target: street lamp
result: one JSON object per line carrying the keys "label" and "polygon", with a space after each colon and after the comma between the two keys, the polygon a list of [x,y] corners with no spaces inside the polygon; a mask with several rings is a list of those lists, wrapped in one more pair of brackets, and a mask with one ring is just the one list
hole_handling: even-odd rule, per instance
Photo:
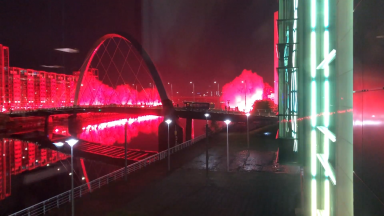
{"label": "street lamp", "polygon": [[210,117],[210,114],[207,113],[205,114],[204,115],[206,119],[206,124],[208,124],[208,122],[207,118]]}
{"label": "street lamp", "polygon": [[206,113],[204,115],[206,119],[206,176],[208,176],[208,163],[209,159],[208,150],[209,141],[208,136],[208,120],[207,120],[210,116],[210,114]]}
{"label": "street lamp", "polygon": [[137,85],[133,84],[131,85],[136,86],[136,91],[135,102],[137,106],[137,100],[138,94],[137,89]]}
{"label": "street lamp", "polygon": [[172,121],[173,120],[168,119],[164,122],[166,122],[168,126],[168,148],[167,152],[168,156],[168,171],[170,171],[170,145],[169,130],[169,126]]}
{"label": "street lamp", "polygon": [[168,82],[168,85],[172,86],[171,87],[171,98],[173,101],[173,90],[172,83]]}
{"label": "street lamp", "polygon": [[125,181],[127,181],[127,176],[128,172],[127,165],[127,132],[128,122],[126,122],[125,125],[124,129],[125,131],[124,130],[125,138],[125,146],[124,151],[125,149],[124,153],[125,157],[124,155],[125,162],[124,177]]}
{"label": "street lamp", "polygon": [[229,146],[228,131],[228,126],[231,121],[229,120],[225,120],[224,122],[226,123],[227,127],[227,172],[229,172]]}
{"label": "street lamp", "polygon": [[132,85],[136,87],[136,92],[137,90],[137,85],[133,84]]}
{"label": "street lamp", "polygon": [[194,84],[191,80],[190,84],[192,84],[193,88],[193,93],[192,91],[193,95],[193,102],[195,102],[195,93]]}
{"label": "street lamp", "polygon": [[52,143],[57,147],[61,147],[65,144],[62,142],[58,142],[56,143]]}
{"label": "street lamp", "polygon": [[214,81],[214,85],[215,84],[217,83],[218,87],[217,96],[220,96],[219,83],[218,82]]}
{"label": "street lamp", "polygon": [[73,160],[73,146],[79,141],[75,139],[71,139],[66,141],[65,141],[69,146],[70,144],[71,150],[71,174],[72,172],[71,179],[71,194],[72,210],[72,216],[74,216],[74,182],[73,175],[74,177]]}
{"label": "street lamp", "polygon": [[248,120],[250,115],[250,113],[246,113],[247,119],[247,138],[248,152],[249,150],[249,124]]}
{"label": "street lamp", "polygon": [[247,86],[245,81],[243,81],[241,82],[245,84],[245,105],[244,109],[246,112],[246,98]]}
{"label": "street lamp", "polygon": [[229,104],[230,100],[227,100],[228,107],[227,112],[228,114],[229,110]]}
{"label": "street lamp", "polygon": [[152,101],[152,107],[154,104],[154,100],[153,96],[154,90],[155,85],[152,85],[152,83],[149,83],[149,85],[152,89],[150,96],[151,97],[151,101],[149,102],[149,106],[151,103]]}

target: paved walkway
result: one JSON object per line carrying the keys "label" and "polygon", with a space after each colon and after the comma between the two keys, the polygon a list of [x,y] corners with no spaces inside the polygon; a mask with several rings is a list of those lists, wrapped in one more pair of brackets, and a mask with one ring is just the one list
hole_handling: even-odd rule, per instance
{"label": "paved walkway", "polygon": [[[148,215],[240,215],[293,216],[295,207],[299,201],[300,183],[298,167],[292,166],[283,166],[277,174],[273,167],[274,153],[277,149],[277,144],[272,132],[271,137],[263,135],[264,131],[259,131],[251,134],[251,149],[249,155],[246,149],[246,137],[244,133],[233,133],[229,135],[230,147],[230,172],[226,173],[226,133],[219,134],[212,138],[211,143],[214,143],[210,149],[209,178],[205,176],[205,141],[179,153],[172,157],[173,171],[167,174],[166,167],[166,160],[152,166],[145,170],[141,171],[130,177],[128,182],[120,181],[95,191],[91,194],[76,200],[76,215]],[[62,208],[50,211],[50,215],[70,215],[70,204]]]}

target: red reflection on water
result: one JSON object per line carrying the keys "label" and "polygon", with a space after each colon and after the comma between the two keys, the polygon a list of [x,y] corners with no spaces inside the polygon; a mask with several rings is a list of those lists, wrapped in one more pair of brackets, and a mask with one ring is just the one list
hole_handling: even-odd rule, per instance
{"label": "red reflection on water", "polygon": [[132,138],[139,136],[139,132],[146,134],[157,134],[159,124],[163,121],[163,117],[156,116],[150,115],[140,116],[132,118],[127,118],[110,121],[98,124],[89,125],[83,126],[83,132],[79,136],[79,138],[87,141],[99,143],[105,145],[112,145],[117,143],[121,144],[125,142],[124,137],[125,135],[124,130],[126,122],[127,124],[127,142],[130,142]]}
{"label": "red reflection on water", "polygon": [[[225,101],[227,107],[228,106],[228,99],[230,108],[238,107],[239,110],[249,112],[252,108],[254,101],[263,99],[263,93],[264,85],[263,78],[256,73],[249,70],[243,70],[242,73],[231,82],[224,85],[222,91],[222,95],[220,99],[221,101]],[[245,103],[245,95],[246,97],[246,106]]]}
{"label": "red reflection on water", "polygon": [[130,105],[151,105],[156,106],[161,105],[161,101],[160,97],[156,88],[142,88],[138,90],[135,86],[132,86],[128,84],[123,85],[119,85],[115,88],[109,86],[103,83],[94,76],[86,75],[83,80],[81,89],[80,90],[80,105],[103,105],[107,104]]}
{"label": "red reflection on water", "polygon": [[62,153],[49,149],[39,149],[38,146],[33,143],[12,139],[1,139],[0,142],[0,200],[4,199],[11,195],[11,175],[16,175],[26,171],[35,169],[46,165],[55,163],[61,160],[64,160],[70,156],[68,156]]}
{"label": "red reflection on water", "polygon": [[89,183],[89,179],[87,174],[85,166],[84,161],[81,157],[80,160],[83,173],[84,176],[87,183],[88,189],[91,190]]}

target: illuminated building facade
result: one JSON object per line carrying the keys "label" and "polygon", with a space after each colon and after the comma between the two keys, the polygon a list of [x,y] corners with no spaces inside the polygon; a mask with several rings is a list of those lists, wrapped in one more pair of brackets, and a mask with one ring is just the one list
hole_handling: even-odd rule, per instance
{"label": "illuminated building facade", "polygon": [[[69,106],[73,105],[77,80],[78,80],[79,72],[74,72],[73,75],[67,75],[50,72],[40,71],[15,67],[9,67],[9,48],[0,44],[0,94],[2,99],[0,104],[3,112],[11,110],[23,110],[43,108]],[[98,79],[98,70],[96,69],[90,68],[88,74],[89,75]]]}
{"label": "illuminated building facade", "polygon": [[279,139],[288,141],[280,143],[290,146],[291,155],[297,156],[298,160],[303,167],[304,173],[303,177],[305,197],[301,197],[304,205],[303,215],[315,215],[354,215],[353,202],[353,116],[352,108],[353,96],[352,88],[353,84],[353,1],[349,0],[338,1],[334,0],[280,0],[278,17],[278,45],[279,63],[278,67],[279,81]]}
{"label": "illuminated building facade", "polygon": [[5,74],[8,74],[9,66],[9,48],[0,44],[0,97],[1,95],[0,105],[3,107],[6,102],[8,98],[6,98],[5,86],[6,84]]}

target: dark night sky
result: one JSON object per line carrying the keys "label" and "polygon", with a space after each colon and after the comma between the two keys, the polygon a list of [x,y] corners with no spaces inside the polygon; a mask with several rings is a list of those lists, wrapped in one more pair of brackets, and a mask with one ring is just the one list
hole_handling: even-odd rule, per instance
{"label": "dark night sky", "polygon": [[[102,35],[110,32],[123,31],[132,35],[140,41],[151,57],[165,82],[169,81],[175,83],[174,90],[183,92],[183,87],[191,81],[196,81],[196,91],[203,91],[216,80],[223,84],[228,82],[240,74],[243,69],[250,69],[262,75],[267,83],[273,84],[273,12],[278,9],[277,1],[263,0],[165,0],[158,1],[108,0],[2,0],[0,4],[0,43],[10,47],[10,62],[11,66],[44,70],[40,65],[65,65],[65,74],[78,70],[90,46]],[[63,54],[52,50],[58,47],[70,47],[80,49],[80,54]]]}

